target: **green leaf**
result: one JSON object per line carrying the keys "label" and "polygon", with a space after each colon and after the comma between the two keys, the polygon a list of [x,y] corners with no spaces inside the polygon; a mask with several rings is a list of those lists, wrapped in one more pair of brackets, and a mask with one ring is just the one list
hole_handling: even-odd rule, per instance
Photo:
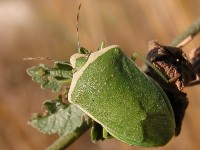
{"label": "green leaf", "polygon": [[58,99],[54,100],[46,100],[43,104],[44,106],[47,110],[49,114],[52,114],[57,112],[61,110],[66,108],[67,106],[68,108],[68,105],[64,103],[63,103],[61,99]]}
{"label": "green leaf", "polygon": [[54,63],[54,66],[50,67],[45,66],[44,64],[40,64],[39,66],[34,66],[30,68],[27,69],[27,73],[32,77],[32,80],[40,84],[43,89],[50,89],[56,92],[60,91],[64,83],[70,83],[72,78],[72,68],[70,64],[66,62],[59,61]]}
{"label": "green leaf", "polygon": [[[53,103],[47,105],[47,102],[46,104],[49,110],[50,109],[51,109],[51,113],[46,113],[48,114],[44,116],[38,115],[34,115],[28,123],[33,127],[37,129],[41,132],[50,134],[57,133],[61,136],[68,134],[69,132],[73,132],[76,128],[80,127],[82,123],[84,120],[83,118],[84,114],[81,110],[76,107],[75,105],[71,104],[64,109],[55,109],[55,104],[59,104],[56,102],[53,104]],[[53,115],[52,113],[53,111]]]}
{"label": "green leaf", "polygon": [[71,79],[72,77],[72,69],[73,69],[70,63],[61,61],[57,61],[54,63],[55,67],[50,70],[51,77],[52,76],[56,78]]}
{"label": "green leaf", "polygon": [[50,70],[50,76],[56,78],[57,80],[70,79],[71,79],[72,75],[72,73],[73,72],[62,69],[54,68]]}
{"label": "green leaf", "polygon": [[69,62],[59,61],[55,61],[54,64],[57,68],[64,69],[68,71],[71,71],[72,69],[71,64]]}

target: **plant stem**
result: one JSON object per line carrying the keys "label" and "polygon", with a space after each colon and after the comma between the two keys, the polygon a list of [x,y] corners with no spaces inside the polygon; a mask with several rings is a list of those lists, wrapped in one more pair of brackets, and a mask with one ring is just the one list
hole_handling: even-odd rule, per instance
{"label": "plant stem", "polygon": [[181,34],[173,40],[172,41],[170,45],[172,46],[176,46],[183,41],[188,37],[190,36],[193,37],[200,32],[200,18],[199,18],[189,27]]}
{"label": "plant stem", "polygon": [[90,128],[92,124],[91,121],[87,122],[88,121],[84,121],[81,126],[74,131],[67,134],[63,136],[56,140],[53,144],[49,146],[46,150],[63,150],[69,146],[74,142],[84,133]]}
{"label": "plant stem", "polygon": [[[66,148],[75,141],[84,133],[91,127],[91,122],[89,123],[85,121],[84,121],[82,125],[77,129],[73,132],[70,133],[66,135],[61,137],[50,146],[46,149],[49,150],[64,150]],[[172,41],[170,45],[172,46],[176,46],[188,37],[191,36],[193,37],[200,32],[200,18],[196,20],[191,26],[186,29],[183,33],[173,40]]]}

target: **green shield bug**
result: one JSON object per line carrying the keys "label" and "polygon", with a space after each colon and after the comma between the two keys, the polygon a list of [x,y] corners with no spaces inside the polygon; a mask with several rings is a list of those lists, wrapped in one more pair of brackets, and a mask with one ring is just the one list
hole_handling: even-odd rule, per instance
{"label": "green shield bug", "polygon": [[[130,145],[135,145],[139,146],[152,147],[165,145],[175,135],[175,122],[173,110],[169,100],[160,86],[152,79],[143,73],[132,60],[127,57],[121,50],[119,46],[114,45],[106,47],[96,52],[89,54],[82,55],[73,54],[70,60],[73,67],[76,71],[73,75],[72,81],[68,95],[68,100],[83,111],[94,120],[100,124],[114,137]],[[76,65],[79,68],[76,70]]]}

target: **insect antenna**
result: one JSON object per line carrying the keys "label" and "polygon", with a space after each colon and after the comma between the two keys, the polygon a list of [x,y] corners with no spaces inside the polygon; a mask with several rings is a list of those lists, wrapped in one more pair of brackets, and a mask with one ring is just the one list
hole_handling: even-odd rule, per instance
{"label": "insect antenna", "polygon": [[81,7],[81,3],[80,3],[78,8],[77,19],[76,31],[77,33],[77,42],[78,52],[79,54],[81,50],[80,46],[80,42],[79,31],[79,16]]}
{"label": "insect antenna", "polygon": [[22,59],[25,60],[42,60],[51,61],[55,62],[56,61],[52,59],[47,57],[48,58],[42,57],[26,57]]}

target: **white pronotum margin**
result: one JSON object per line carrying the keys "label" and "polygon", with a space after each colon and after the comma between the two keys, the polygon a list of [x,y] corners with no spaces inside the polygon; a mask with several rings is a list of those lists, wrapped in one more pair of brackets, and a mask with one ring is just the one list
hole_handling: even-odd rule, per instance
{"label": "white pronotum margin", "polygon": [[70,62],[73,68],[75,68],[76,64],[76,59],[87,56],[84,54],[76,53],[72,55],[70,59]]}

